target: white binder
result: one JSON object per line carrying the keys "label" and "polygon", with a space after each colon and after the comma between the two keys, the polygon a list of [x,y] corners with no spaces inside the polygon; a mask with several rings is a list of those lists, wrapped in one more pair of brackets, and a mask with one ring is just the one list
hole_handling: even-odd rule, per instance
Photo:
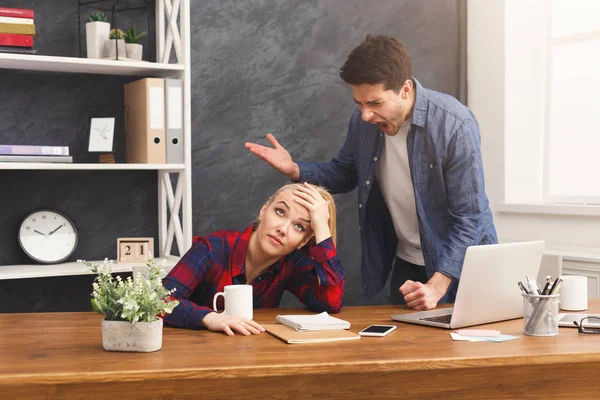
{"label": "white binder", "polygon": [[165,96],[166,118],[166,162],[169,164],[184,164],[183,112],[183,87],[181,79],[166,78],[165,81]]}

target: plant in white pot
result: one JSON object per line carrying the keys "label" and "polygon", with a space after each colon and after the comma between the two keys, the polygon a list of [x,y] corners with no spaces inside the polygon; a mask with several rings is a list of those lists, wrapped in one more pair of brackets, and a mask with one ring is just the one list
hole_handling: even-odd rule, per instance
{"label": "plant in white pot", "polygon": [[86,24],[86,40],[87,58],[100,59],[105,57],[105,43],[106,39],[109,35],[110,29],[110,25],[107,21],[106,15],[100,11],[93,11],[88,17],[88,21]]}
{"label": "plant in white pot", "polygon": [[148,33],[146,32],[137,33],[135,25],[133,25],[130,29],[126,31],[124,37],[126,45],[127,58],[137,60],[142,60],[143,46],[137,42]]}
{"label": "plant in white pot", "polygon": [[104,350],[111,351],[149,352],[160,350],[162,346],[162,338],[163,320],[158,317],[172,312],[179,302],[171,299],[170,295],[175,291],[166,290],[162,284],[161,275],[163,268],[149,254],[146,263],[149,272],[146,279],[138,277],[134,280],[130,277],[123,281],[120,276],[113,278],[112,273],[112,261],[106,259],[99,266],[83,260],[77,260],[90,268],[97,275],[94,281],[91,303],[94,311],[106,316],[102,323],[102,339]]}
{"label": "plant in white pot", "polygon": [[106,41],[106,49],[107,57],[113,59],[117,59],[117,47],[118,49],[118,58],[126,58],[126,51],[124,37],[124,32],[120,29],[114,29],[114,28],[110,30],[109,37]]}

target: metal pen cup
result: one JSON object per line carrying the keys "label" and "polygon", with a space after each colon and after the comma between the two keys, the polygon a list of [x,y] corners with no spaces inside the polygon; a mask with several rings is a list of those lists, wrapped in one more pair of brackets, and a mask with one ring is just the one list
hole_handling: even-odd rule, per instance
{"label": "metal pen cup", "polygon": [[524,329],[523,334],[531,336],[554,336],[558,335],[558,315],[560,294],[548,295],[535,295],[523,294]]}

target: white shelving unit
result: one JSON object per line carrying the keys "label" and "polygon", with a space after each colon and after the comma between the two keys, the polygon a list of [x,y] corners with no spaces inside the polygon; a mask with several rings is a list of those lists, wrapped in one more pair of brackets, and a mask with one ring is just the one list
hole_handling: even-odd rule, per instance
{"label": "white shelving unit", "polygon": [[11,162],[0,162],[0,170],[147,170],[170,171],[182,171],[186,169],[186,164],[84,164],[86,163],[76,164],[46,163],[33,163]]}
{"label": "white shelving unit", "polygon": [[[85,265],[75,262],[61,263],[63,264],[49,265],[29,264],[4,266],[0,267],[0,280],[21,279],[32,278],[53,277],[83,275],[92,274]],[[144,263],[113,263],[112,270],[113,273],[118,273],[131,272],[133,267],[144,266]],[[168,272],[175,264],[177,260],[167,259],[165,263],[165,270]],[[101,264],[102,260],[93,260],[92,264]]]}
{"label": "white shelving unit", "polygon": [[[49,73],[76,73],[149,77],[166,77],[183,79],[183,113],[184,147],[185,156],[183,164],[69,164],[47,163],[16,163],[0,162],[0,170],[157,170],[159,208],[157,217],[159,254],[155,258],[165,259],[167,269],[171,269],[179,257],[170,252],[175,242],[180,255],[191,247],[192,237],[191,166],[191,92],[190,53],[190,0],[156,0],[156,22],[157,63],[116,60],[102,60],[82,58],[0,53],[0,69],[12,69],[38,71]],[[74,262],[49,265],[12,265],[0,266],[0,280],[62,276],[81,275],[90,273],[85,266]],[[144,263],[114,263],[113,272],[131,272],[133,267]],[[176,55],[177,63],[169,63],[173,49]]]}
{"label": "white shelving unit", "polygon": [[184,71],[184,65],[180,64],[166,64],[117,60],[104,60],[81,58],[64,57],[37,55],[14,54],[10,53],[0,53],[0,68],[5,69],[31,70],[35,71],[52,72],[96,74],[130,76],[165,77],[173,76],[173,73]]}

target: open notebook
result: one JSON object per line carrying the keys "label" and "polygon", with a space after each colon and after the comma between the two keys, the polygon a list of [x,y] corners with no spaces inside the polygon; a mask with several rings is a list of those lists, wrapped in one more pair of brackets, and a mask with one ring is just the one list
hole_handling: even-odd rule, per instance
{"label": "open notebook", "polygon": [[360,339],[359,335],[350,331],[341,329],[333,330],[307,331],[300,331],[281,324],[262,324],[267,332],[289,344],[315,343],[330,342],[344,340]]}
{"label": "open notebook", "polygon": [[276,317],[276,321],[281,324],[288,326],[299,331],[309,331],[332,330],[349,329],[351,325],[349,322],[341,319],[330,316],[326,311],[318,314],[304,315],[279,315]]}

